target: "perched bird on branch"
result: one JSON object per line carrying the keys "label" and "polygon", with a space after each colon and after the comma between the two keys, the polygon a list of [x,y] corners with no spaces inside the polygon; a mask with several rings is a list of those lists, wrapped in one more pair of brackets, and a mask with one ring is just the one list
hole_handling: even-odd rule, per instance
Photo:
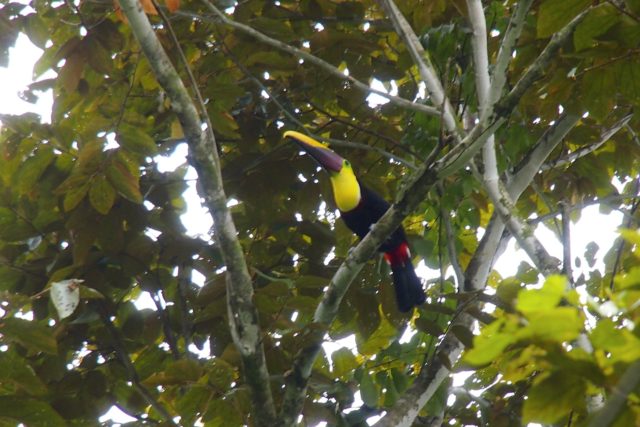
{"label": "perched bird on branch", "polygon": [[[344,222],[360,239],[364,238],[373,224],[377,222],[391,205],[379,195],[359,182],[355,175],[350,162],[340,156],[325,145],[306,135],[293,131],[286,131],[283,136],[292,139],[306,152],[312,157],[328,172],[333,190],[334,200]],[[420,280],[417,276],[411,261],[411,257],[407,240],[404,230],[400,225],[379,248],[392,271],[393,280],[397,304],[400,311],[407,312],[414,307],[424,303],[426,298]]]}

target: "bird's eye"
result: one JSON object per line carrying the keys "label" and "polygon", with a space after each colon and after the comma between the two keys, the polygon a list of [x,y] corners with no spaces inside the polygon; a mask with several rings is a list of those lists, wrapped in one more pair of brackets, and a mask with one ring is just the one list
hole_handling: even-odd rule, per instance
{"label": "bird's eye", "polygon": [[345,166],[349,167],[351,166],[349,161],[347,160],[345,160],[344,163]]}

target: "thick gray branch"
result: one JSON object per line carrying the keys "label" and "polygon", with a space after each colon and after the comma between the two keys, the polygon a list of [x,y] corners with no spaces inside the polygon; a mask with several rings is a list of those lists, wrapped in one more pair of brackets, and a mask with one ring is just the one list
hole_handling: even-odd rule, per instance
{"label": "thick gray branch", "polygon": [[[380,426],[410,425],[426,402],[429,401],[442,382],[450,373],[449,368],[457,359],[465,347],[450,331],[445,336],[438,350],[441,356],[433,359],[428,366],[424,367],[419,376],[414,383],[403,395],[396,404],[379,423]],[[494,212],[480,243],[465,272],[465,278],[464,289],[469,292],[481,290],[486,286],[486,282],[495,258],[496,254],[506,241],[504,231],[506,226],[498,213]],[[508,189],[509,194],[513,200],[517,200],[530,183],[542,164],[553,149],[575,125],[579,119],[569,121],[565,118],[558,121],[554,127],[541,138],[534,146],[533,153],[528,155],[520,167]],[[457,320],[460,325],[468,328],[473,324],[473,319],[463,313]]]}
{"label": "thick gray branch", "polygon": [[513,51],[522,31],[527,14],[533,0],[518,0],[503,38],[493,70],[491,87],[490,92],[490,104],[494,103],[501,97],[506,81],[508,65],[512,57]]}
{"label": "thick gray branch", "polygon": [[534,148],[523,158],[515,169],[515,173],[512,178],[509,184],[509,194],[514,200],[518,198],[523,191],[527,188],[535,176],[539,171],[544,170],[544,162],[555,148],[575,126],[579,123],[580,117],[574,114],[565,114],[560,117],[542,136],[534,145]]}
{"label": "thick gray branch", "polygon": [[403,40],[414,62],[418,68],[422,80],[425,84],[431,98],[438,110],[442,110],[444,123],[447,130],[451,133],[455,135],[459,134],[457,123],[453,113],[453,109],[445,93],[444,88],[437,75],[428,55],[424,50],[417,36],[410,25],[397,7],[393,0],[379,0],[391,20],[396,31]]}
{"label": "thick gray branch", "polygon": [[252,405],[257,425],[272,426],[275,420],[275,411],[260,333],[257,312],[253,303],[253,289],[241,246],[237,238],[237,232],[227,205],[227,199],[224,192],[216,143],[211,129],[202,130],[202,122],[191,98],[156,36],[138,1],[134,0],[120,0],[121,7],[129,22],[132,30],[151,66],[155,76],[171,100],[172,108],[181,123],[189,148],[189,161],[198,173],[201,194],[214,220],[214,236],[220,247],[227,270],[227,290],[229,319],[232,336],[242,358],[245,379],[251,391]]}

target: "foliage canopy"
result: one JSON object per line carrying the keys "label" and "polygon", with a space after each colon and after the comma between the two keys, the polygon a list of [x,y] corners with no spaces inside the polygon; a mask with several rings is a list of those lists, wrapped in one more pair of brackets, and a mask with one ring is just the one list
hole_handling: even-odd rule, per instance
{"label": "foliage canopy", "polygon": [[[482,176],[491,168],[486,151],[433,187],[404,220],[415,256],[441,274],[426,284],[430,302],[409,316],[397,311],[385,264],[372,258],[350,286],[326,332],[329,341],[355,335],[356,350],[343,348],[315,359],[302,406],[303,424],[363,425],[368,417],[388,412],[433,388],[419,408],[419,421],[453,425],[588,424],[604,413],[617,426],[640,424],[638,384],[640,377],[640,286],[638,216],[638,116],[630,115],[640,100],[640,4],[635,1],[482,1],[492,83],[501,72],[506,83],[496,96],[495,114],[507,122],[495,131],[495,170],[507,191],[527,167],[538,166],[507,208],[511,217],[536,225],[543,222],[568,246],[568,229],[587,205],[598,204],[604,214],[618,209],[625,214],[623,235],[610,248],[593,243],[565,257],[562,270],[546,271],[537,260],[522,263],[515,277],[504,277],[490,268],[496,251],[518,231],[490,233],[501,216]],[[0,425],[99,425],[98,418],[115,404],[143,425],[156,423],[215,426],[266,425],[255,413],[240,351],[230,329],[224,256],[215,236],[189,236],[184,224],[187,163],[167,172],[158,169],[157,160],[185,142],[181,124],[119,6],[105,0],[75,2],[34,0],[29,6],[5,1],[0,7],[0,65],[8,66],[10,49],[21,32],[44,51],[34,68],[35,81],[21,95],[34,103],[42,91],[53,90],[54,103],[50,121],[32,114],[0,116]],[[158,37],[192,95],[197,84],[218,145],[225,193],[238,202],[230,208],[253,284],[260,336],[277,411],[285,398],[282,385],[298,353],[317,338],[314,316],[327,284],[357,241],[335,215],[326,177],[280,137],[284,129],[307,129],[351,160],[361,180],[390,200],[411,182],[410,176],[433,153],[442,157],[459,143],[431,89],[384,2],[327,0],[217,2],[229,19],[324,61],[326,68],[221,21],[204,1],[167,1],[159,6],[169,21],[164,21],[148,0],[142,1]],[[480,1],[402,0],[396,6],[413,31],[452,108],[459,135],[465,136],[482,117],[484,101],[478,101],[477,18],[468,6]],[[69,318],[61,319],[49,296],[51,285],[69,279],[79,279],[79,303]],[[437,115],[394,102],[376,103],[353,80],[380,86],[413,104],[436,106]],[[581,18],[544,62],[540,57],[577,18]],[[521,32],[505,57],[499,52],[515,25]],[[156,309],[140,309],[134,304],[144,291],[151,295]],[[542,68],[517,97],[508,98],[538,64]],[[450,371],[471,371],[464,385],[453,387]],[[466,348],[461,359],[448,359],[451,341]],[[448,373],[439,379],[417,376],[439,366]],[[634,379],[616,408],[614,392]],[[479,322],[479,330],[457,321],[469,315]],[[536,151],[552,141],[554,145],[539,159]],[[55,78],[37,80],[49,69],[58,73]],[[194,271],[205,277],[205,283],[193,283]],[[199,358],[193,347],[212,355]]]}

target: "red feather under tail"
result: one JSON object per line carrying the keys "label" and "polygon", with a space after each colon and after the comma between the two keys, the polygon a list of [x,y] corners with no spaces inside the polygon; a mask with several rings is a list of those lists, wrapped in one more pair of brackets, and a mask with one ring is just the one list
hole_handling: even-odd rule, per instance
{"label": "red feather under tail", "polygon": [[420,280],[417,276],[411,261],[410,251],[407,243],[403,242],[391,251],[384,253],[385,259],[390,266],[392,271],[397,303],[400,311],[407,312],[411,310],[414,306],[418,306],[426,301],[426,296],[422,288],[422,284]]}

